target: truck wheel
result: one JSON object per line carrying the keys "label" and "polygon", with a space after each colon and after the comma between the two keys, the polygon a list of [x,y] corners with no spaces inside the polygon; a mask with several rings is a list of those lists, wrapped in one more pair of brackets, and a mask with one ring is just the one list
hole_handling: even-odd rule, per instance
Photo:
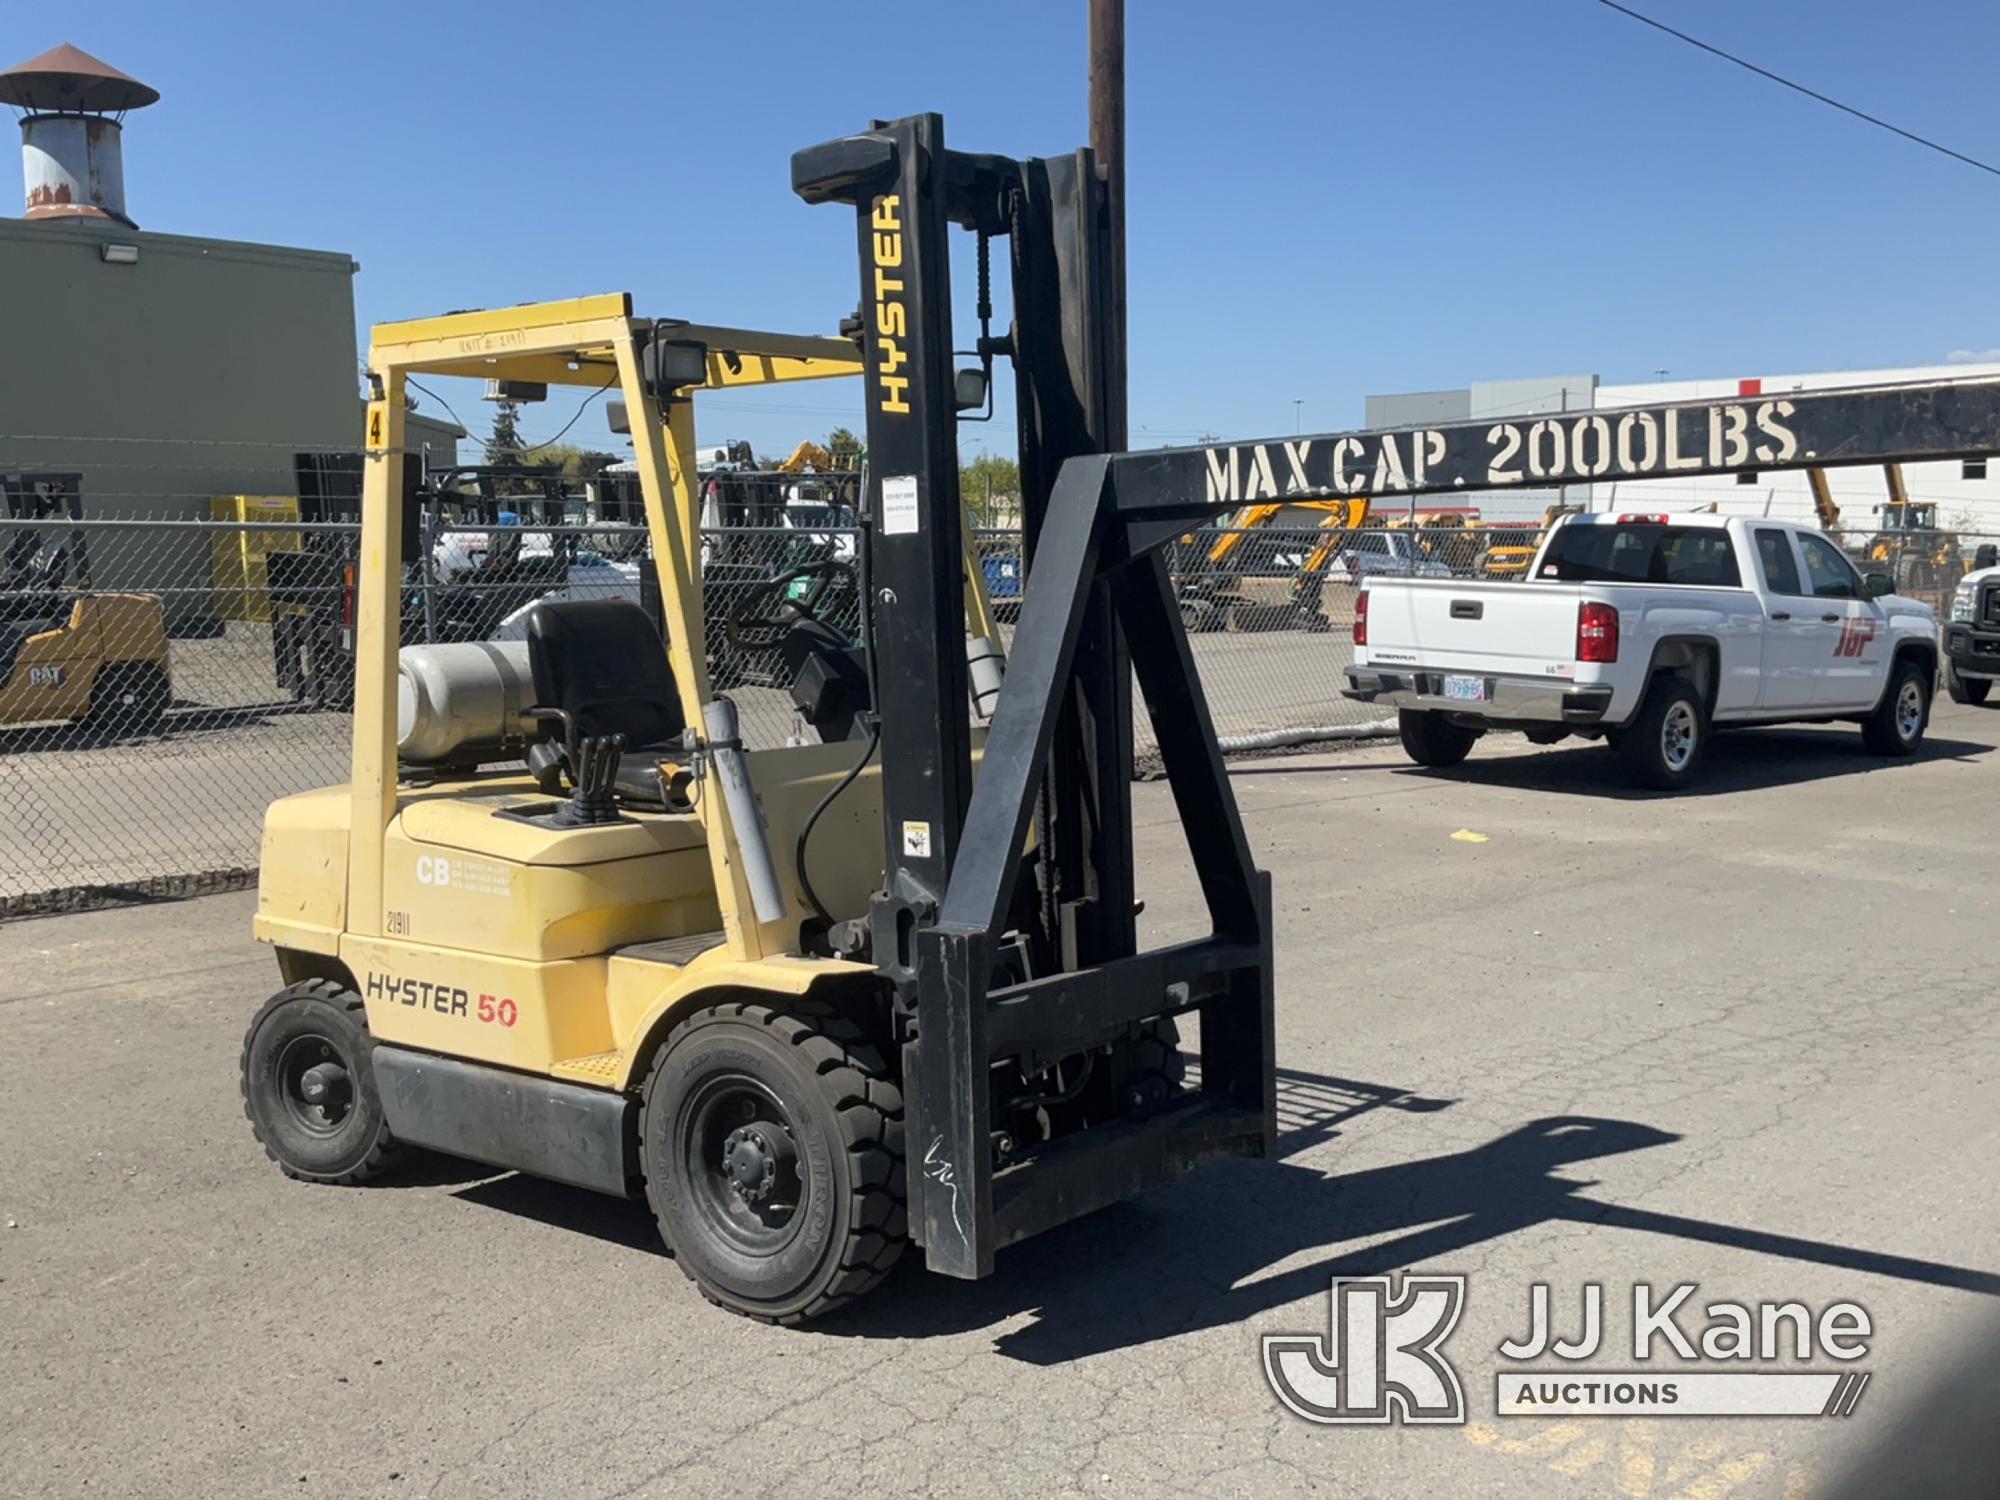
{"label": "truck wheel", "polygon": [[1481,732],[1451,722],[1443,714],[1428,710],[1400,709],[1398,716],[1399,737],[1406,752],[1417,764],[1431,768],[1450,768],[1464,761]]}
{"label": "truck wheel", "polygon": [[1961,704],[1978,705],[1986,702],[1991,686],[1991,678],[1963,678],[1952,663],[1947,661],[1944,672],[1946,689],[1952,701]]}
{"label": "truck wheel", "polygon": [[1691,682],[1677,675],[1656,676],[1633,721],[1619,732],[1615,745],[1634,784],[1656,790],[1675,791],[1694,783],[1704,758],[1710,729],[1705,703]]}
{"label": "truck wheel", "polygon": [[823,1004],[787,999],[784,1009],[755,1000],[704,1008],[674,1027],[645,1084],[639,1130],[648,1201],[677,1263],[710,1302],[762,1321],[793,1324],[827,1311],[874,1287],[892,1267],[907,1243],[902,1097],[880,1053],[855,1024]]}
{"label": "truck wheel", "polygon": [[378,1175],[395,1161],[399,1148],[388,1127],[372,1067],[372,1040],[366,1027],[363,998],[332,980],[314,979],[291,985],[265,1003],[246,1033],[241,1059],[241,1093],[254,1136],[285,1175],[301,1180],[354,1186]]}
{"label": "truck wheel", "polygon": [[1881,701],[1862,726],[1864,744],[1874,754],[1899,758],[1912,755],[1920,746],[1928,719],[1929,689],[1926,671],[1916,659],[1906,656],[1896,660]]}

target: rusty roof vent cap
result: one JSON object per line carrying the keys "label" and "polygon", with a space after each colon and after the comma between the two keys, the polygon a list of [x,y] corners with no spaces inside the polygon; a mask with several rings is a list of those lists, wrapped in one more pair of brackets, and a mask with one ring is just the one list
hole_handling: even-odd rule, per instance
{"label": "rusty roof vent cap", "polygon": [[0,101],[36,114],[119,114],[155,103],[161,96],[159,92],[67,43],[0,73]]}

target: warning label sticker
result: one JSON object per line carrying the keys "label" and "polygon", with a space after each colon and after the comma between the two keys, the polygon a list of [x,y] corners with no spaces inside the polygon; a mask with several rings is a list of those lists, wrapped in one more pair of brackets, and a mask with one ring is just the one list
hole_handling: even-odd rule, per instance
{"label": "warning label sticker", "polygon": [[885,476],[882,486],[883,532],[888,535],[913,534],[920,532],[920,516],[918,494],[918,481],[914,475]]}

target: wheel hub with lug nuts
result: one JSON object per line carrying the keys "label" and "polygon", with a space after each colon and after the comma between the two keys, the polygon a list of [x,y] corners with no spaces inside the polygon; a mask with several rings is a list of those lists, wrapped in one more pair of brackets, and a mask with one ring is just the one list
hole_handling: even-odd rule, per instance
{"label": "wheel hub with lug nuts", "polygon": [[730,1133],[724,1147],[723,1168],[732,1190],[747,1203],[759,1203],[769,1196],[777,1180],[779,1169],[795,1155],[789,1132],[760,1121],[740,1126]]}
{"label": "wheel hub with lug nuts", "polygon": [[1923,704],[1923,693],[1920,685],[1915,679],[1905,682],[1900,692],[1897,707],[1897,727],[1902,738],[1906,741],[1913,738],[1921,724]]}
{"label": "wheel hub with lug nuts", "polygon": [[300,1093],[306,1102],[316,1106],[323,1106],[339,1097],[348,1079],[347,1071],[337,1063],[325,1062],[308,1069],[300,1079]]}
{"label": "wheel hub with lug nuts", "polygon": [[1685,702],[1676,702],[1668,711],[1662,723],[1661,735],[1663,756],[1668,766],[1676,771],[1684,768],[1691,758],[1696,734],[1694,713]]}

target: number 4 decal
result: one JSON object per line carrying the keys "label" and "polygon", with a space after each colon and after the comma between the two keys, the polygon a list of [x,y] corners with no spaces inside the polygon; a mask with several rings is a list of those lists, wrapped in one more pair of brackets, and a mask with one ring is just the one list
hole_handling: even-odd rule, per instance
{"label": "number 4 decal", "polygon": [[1875,639],[1876,626],[1874,621],[1865,619],[1849,619],[1844,625],[1833,654],[1837,658],[1861,658],[1865,647]]}

